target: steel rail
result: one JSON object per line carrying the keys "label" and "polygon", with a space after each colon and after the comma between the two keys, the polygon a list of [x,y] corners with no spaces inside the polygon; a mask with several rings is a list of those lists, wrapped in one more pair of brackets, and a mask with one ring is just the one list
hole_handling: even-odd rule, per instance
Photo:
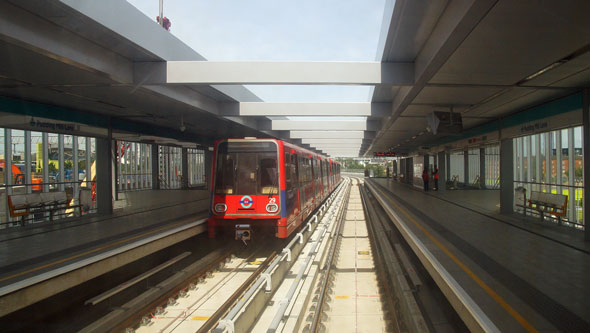
{"label": "steel rail", "polygon": [[159,272],[168,267],[191,255],[191,252],[185,252],[139,275],[132,279],[120,284],[117,286],[88,300],[83,304],[87,305],[90,304],[95,305],[101,302],[106,299],[111,297],[136,284]]}
{"label": "steel rail", "polygon": [[214,325],[218,323],[222,316],[229,311],[230,307],[235,304],[238,300],[244,293],[249,286],[251,286],[255,279],[257,279],[268,266],[275,258],[277,255],[276,250],[268,257],[232,295],[223,303],[221,307],[217,309],[215,313],[201,326],[197,332],[200,333],[207,332],[213,329]]}
{"label": "steel rail", "polygon": [[119,332],[123,331],[128,327],[134,326],[138,322],[140,321],[143,316],[151,310],[168,301],[168,299],[187,287],[193,281],[202,276],[206,275],[207,272],[217,267],[231,255],[230,249],[222,252],[214,259],[203,268],[197,272],[188,276],[180,283],[175,287],[161,294],[158,298],[139,308],[132,310],[132,313],[126,317],[126,319],[121,321],[108,330],[111,332]]}
{"label": "steel rail", "polygon": [[[196,305],[202,301],[206,302],[206,301],[210,300],[213,295],[216,291],[216,288],[224,285],[228,282],[233,278],[232,273],[236,273],[237,271],[246,267],[249,261],[257,256],[262,247],[257,247],[247,258],[243,259],[243,263],[240,264],[229,271],[227,276],[210,287],[204,295],[200,297],[186,309],[192,309],[191,314],[198,310],[198,308],[204,304],[203,303]],[[160,331],[166,331],[181,317],[177,317],[172,321],[162,328]],[[176,325],[171,331],[175,330],[181,323]],[[190,315],[186,314],[186,318]]]}

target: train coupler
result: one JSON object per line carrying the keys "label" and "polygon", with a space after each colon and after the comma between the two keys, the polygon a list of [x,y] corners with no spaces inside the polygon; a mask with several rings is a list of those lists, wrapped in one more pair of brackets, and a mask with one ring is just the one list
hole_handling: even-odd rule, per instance
{"label": "train coupler", "polygon": [[252,232],[249,224],[239,224],[235,226],[235,239],[238,240],[242,240],[246,246],[248,241],[251,239]]}

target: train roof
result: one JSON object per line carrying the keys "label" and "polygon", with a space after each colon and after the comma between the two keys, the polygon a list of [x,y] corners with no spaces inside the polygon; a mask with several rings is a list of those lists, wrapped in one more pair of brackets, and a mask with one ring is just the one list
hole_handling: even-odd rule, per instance
{"label": "train roof", "polygon": [[220,139],[215,141],[215,147],[219,143],[225,141],[274,141],[278,143],[283,143],[283,145],[292,148],[296,148],[300,152],[306,154],[310,154],[321,158],[330,160],[336,163],[341,164],[333,158],[320,154],[298,146],[289,142],[282,140],[271,138],[253,138],[247,137],[245,138],[232,138]]}

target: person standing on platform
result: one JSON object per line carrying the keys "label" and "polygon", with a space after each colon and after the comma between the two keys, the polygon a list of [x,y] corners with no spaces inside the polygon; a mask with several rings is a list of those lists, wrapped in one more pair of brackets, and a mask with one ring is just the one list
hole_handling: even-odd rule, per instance
{"label": "person standing on platform", "polygon": [[422,178],[424,183],[424,191],[428,191],[429,189],[429,177],[428,173],[426,169],[424,169],[422,174]]}
{"label": "person standing on platform", "polygon": [[439,177],[437,165],[434,165],[434,168],[432,174],[434,181],[434,183],[433,190],[438,191],[438,181]]}

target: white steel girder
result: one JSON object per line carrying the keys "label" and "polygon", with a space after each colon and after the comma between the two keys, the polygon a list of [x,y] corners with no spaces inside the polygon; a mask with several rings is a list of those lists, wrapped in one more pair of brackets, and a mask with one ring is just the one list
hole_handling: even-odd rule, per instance
{"label": "white steel girder", "polygon": [[410,62],[396,63],[365,62],[237,62],[192,61],[169,61],[165,62],[135,62],[135,82],[143,84],[186,84],[207,85],[228,84],[232,85],[251,84],[273,84],[277,85],[290,84],[363,85],[412,85],[414,81],[414,64]]}

